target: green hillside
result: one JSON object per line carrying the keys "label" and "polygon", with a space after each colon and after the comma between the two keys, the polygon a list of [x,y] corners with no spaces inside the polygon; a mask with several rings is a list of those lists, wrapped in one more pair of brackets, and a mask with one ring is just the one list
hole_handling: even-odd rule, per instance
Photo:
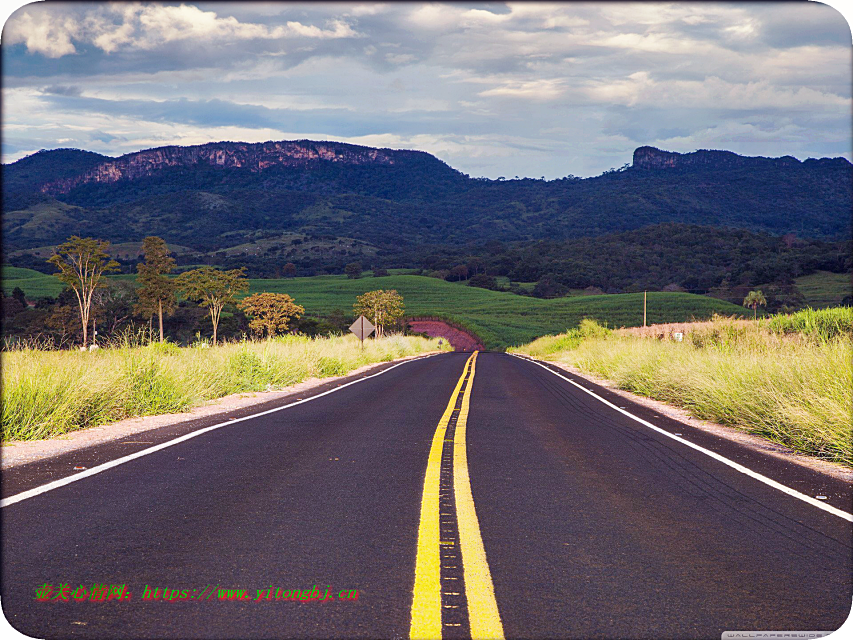
{"label": "green hillside", "polygon": [[14,288],[20,287],[25,293],[28,300],[34,300],[45,296],[56,297],[65,286],[54,276],[45,274],[31,269],[2,265],[2,290],[9,296]]}
{"label": "green hillside", "polygon": [[804,298],[807,305],[816,308],[822,308],[840,305],[843,300],[850,297],[853,292],[853,284],[850,273],[833,273],[825,271],[819,271],[812,274],[795,279],[796,286]]}
{"label": "green hillside", "polygon": [[[643,294],[627,294],[571,297],[546,300],[487,290],[421,276],[395,275],[381,278],[368,277],[352,280],[342,276],[320,276],[307,278],[250,280],[252,292],[266,291],[288,293],[306,308],[306,313],[327,314],[338,308],[347,314],[351,313],[356,296],[373,289],[396,289],[404,298],[407,315],[436,315],[457,321],[478,334],[489,349],[527,342],[541,335],[563,331],[578,324],[583,317],[591,317],[610,326],[634,326],[642,324]],[[713,298],[683,293],[649,293],[648,298],[648,323],[682,321],[694,318],[709,318],[715,313],[730,315],[743,314],[743,308]]]}

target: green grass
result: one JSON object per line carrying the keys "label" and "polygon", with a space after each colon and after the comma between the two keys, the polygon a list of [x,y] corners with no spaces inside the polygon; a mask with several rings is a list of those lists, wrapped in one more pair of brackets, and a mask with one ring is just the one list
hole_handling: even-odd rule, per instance
{"label": "green grass", "polygon": [[169,343],[105,348],[93,352],[22,350],[4,352],[2,372],[2,441],[41,439],[134,416],[184,411],[205,401],[234,393],[271,390],[292,385],[311,377],[325,377],[345,374],[363,365],[439,349],[437,341],[411,336],[395,336],[366,341],[363,351],[357,339],[351,336],[313,339],[299,336],[285,336],[271,341],[235,343],[214,348],[203,348],[207,343],[183,349]]}
{"label": "green grass", "polygon": [[[577,326],[584,317],[593,318],[612,327],[643,325],[643,293],[572,297],[549,300],[526,297],[447,282],[434,278],[407,275],[372,278],[348,279],[344,276],[320,276],[309,278],[250,280],[250,293],[264,291],[288,293],[306,308],[306,313],[325,314],[338,309],[350,314],[356,296],[373,289],[395,289],[403,296],[407,315],[434,315],[454,320],[478,334],[487,348],[499,348],[524,343],[544,334],[559,332]],[[713,314],[742,315],[744,308],[712,298],[683,293],[650,293],[648,297],[648,322],[668,322],[710,318]]]}
{"label": "green grass", "polygon": [[839,305],[843,299],[853,293],[853,285],[851,281],[853,274],[841,274],[822,271],[795,279],[796,286],[805,299],[806,304],[814,308],[824,308]]}
{"label": "green grass", "polygon": [[853,399],[853,342],[851,338],[853,308],[843,308],[776,316],[756,323],[736,323],[722,318],[685,335],[684,342],[590,332],[580,337],[577,332],[540,338],[516,351],[545,359],[570,364],[584,371],[613,381],[619,388],[686,408],[695,417],[710,420],[770,439],[804,453],[853,467],[853,440],[851,430]]}
{"label": "green grass", "polygon": [[55,297],[63,290],[64,286],[55,276],[46,274],[30,269],[2,265],[2,287],[7,296],[17,287],[22,288],[28,300],[35,300],[41,297],[48,296]]}

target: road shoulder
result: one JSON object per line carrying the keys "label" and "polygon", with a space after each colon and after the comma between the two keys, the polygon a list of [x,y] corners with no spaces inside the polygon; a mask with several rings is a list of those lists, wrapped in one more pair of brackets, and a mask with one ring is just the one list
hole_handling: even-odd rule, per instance
{"label": "road shoulder", "polygon": [[795,464],[846,482],[853,485],[853,470],[843,465],[823,460],[797,452],[785,446],[759,436],[747,433],[741,430],[691,416],[685,409],[620,389],[612,381],[584,372],[569,364],[553,361],[540,360],[544,364],[548,364],[603,388],[616,395],[648,409],[655,413],[677,421],[691,427],[738,444],[748,449],[773,457],[787,464]]}
{"label": "road shoulder", "polygon": [[[405,357],[386,362],[367,364],[344,375],[321,378],[310,378],[302,382],[280,390],[261,392],[243,392],[209,401],[186,412],[128,418],[114,423],[78,430],[50,439],[4,443],[0,452],[0,468],[4,472],[14,468],[55,458],[59,456],[121,441],[126,445],[137,444],[152,444],[151,431],[167,428],[180,431],[180,435],[201,428],[221,419],[226,415],[238,412],[243,415],[292,400],[296,400],[344,383],[399,363],[440,353],[435,351]],[[133,448],[125,447],[126,452],[131,452]]]}

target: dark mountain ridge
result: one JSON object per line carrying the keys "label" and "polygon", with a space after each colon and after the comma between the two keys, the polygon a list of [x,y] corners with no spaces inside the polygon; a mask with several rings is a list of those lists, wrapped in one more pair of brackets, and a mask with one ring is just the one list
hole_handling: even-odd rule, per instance
{"label": "dark mountain ridge", "polygon": [[302,140],[259,143],[221,142],[189,147],[160,147],[113,158],[81,150],[63,149],[40,152],[3,167],[4,248],[23,249],[59,243],[71,234],[96,235],[116,242],[136,240],[151,234],[204,251],[238,245],[257,234],[295,232],[323,236],[356,238],[387,249],[430,243],[464,244],[473,241],[565,240],[633,230],[667,221],[836,240],[850,235],[853,198],[853,166],[844,158],[799,161],[794,158],[750,158],[726,151],[702,150],[684,155],[643,146],[635,151],[633,165],[592,178],[496,180],[472,179],[425,152],[378,149],[340,143]]}
{"label": "dark mountain ridge", "polygon": [[644,146],[634,150],[632,167],[636,169],[702,169],[765,168],[788,168],[818,166],[822,167],[851,168],[851,163],[844,157],[815,159],[810,158],[802,162],[793,156],[785,156],[777,158],[741,156],[730,151],[720,150],[699,150],[685,154],[660,150],[654,147]]}
{"label": "dark mountain ridge", "polygon": [[186,147],[172,146],[150,149],[103,161],[89,170],[74,176],[64,177],[41,184],[38,190],[49,195],[66,194],[79,185],[94,183],[111,183],[142,178],[168,168],[179,167],[189,168],[204,167],[246,169],[254,173],[278,167],[314,168],[323,163],[347,165],[393,165],[428,158],[440,164],[436,158],[419,151],[396,151],[345,144],[301,140],[258,143],[222,142]]}

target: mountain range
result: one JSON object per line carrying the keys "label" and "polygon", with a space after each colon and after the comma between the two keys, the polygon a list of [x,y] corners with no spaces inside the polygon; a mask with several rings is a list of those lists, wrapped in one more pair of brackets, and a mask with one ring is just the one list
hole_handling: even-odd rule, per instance
{"label": "mountain range", "polygon": [[[221,142],[189,147],[167,146],[114,157],[76,149],[45,150],[3,166],[3,251],[19,253],[57,244],[71,235],[93,235],[116,243],[135,242],[150,234],[202,254],[264,243],[263,251],[277,256],[297,238],[322,240],[340,254],[340,244],[385,252],[420,246],[493,241],[569,240],[635,230],[663,223],[682,223],[829,240],[849,237],[853,204],[853,166],[844,158],[813,159],[746,157],[728,151],[704,150],[683,154],[647,147],[637,148],[631,164],[585,180],[571,175],[558,180],[470,178],[426,152],[379,149],[339,143],[303,140],[259,143]],[[310,252],[298,259],[311,260]]]}

